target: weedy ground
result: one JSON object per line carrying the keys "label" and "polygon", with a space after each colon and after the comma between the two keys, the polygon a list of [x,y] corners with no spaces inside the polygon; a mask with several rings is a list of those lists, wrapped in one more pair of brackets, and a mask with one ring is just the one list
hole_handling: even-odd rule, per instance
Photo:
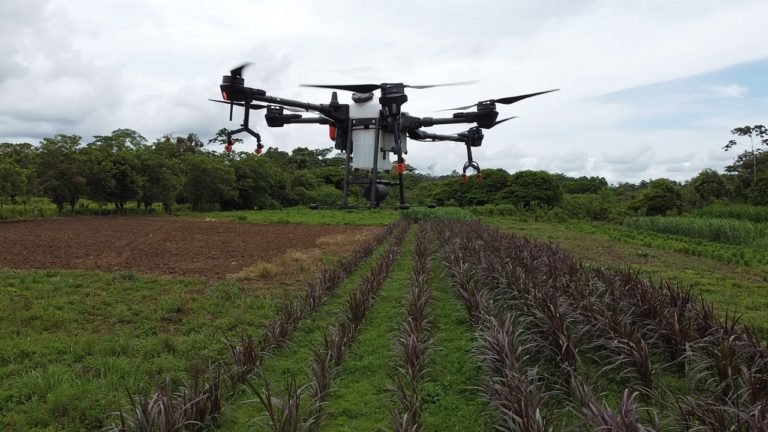
{"label": "weedy ground", "polygon": [[[148,395],[167,382],[179,386],[195,371],[228,359],[229,349],[223,338],[235,340],[245,333],[258,337],[266,322],[274,317],[282,300],[301,291],[302,281],[286,282],[295,271],[284,271],[292,265],[298,272],[317,273],[317,252],[295,251],[246,269],[231,279],[212,283],[190,278],[148,276],[133,272],[33,271],[0,270],[0,430],[95,430],[111,424],[110,412],[130,408],[128,395]],[[547,242],[557,242],[570,254],[593,265],[640,268],[644,276],[667,279],[692,286],[724,314],[726,310],[743,314],[742,320],[755,326],[763,340],[768,339],[768,276],[760,266],[751,266],[695,255],[689,252],[719,248],[719,244],[652,237],[653,242],[628,236],[598,225],[522,223],[511,219],[483,219],[484,223]],[[331,383],[318,430],[364,430],[391,429],[392,410],[399,406],[394,388],[399,371],[395,341],[405,320],[414,259],[414,231],[413,226],[370,306]],[[436,252],[442,245],[431,238],[429,267],[431,339],[420,392],[422,430],[489,430],[492,417],[483,398],[484,370],[477,358],[477,333],[493,327],[474,327],[452,279]],[[283,430],[266,426],[265,409],[254,392],[264,390],[263,376],[272,381],[275,400],[287,401],[291,377],[296,379],[302,413],[312,407],[312,397],[305,385],[311,381],[310,366],[330,327],[346,318],[349,299],[392,242],[385,242],[315,310],[305,315],[282,349],[266,356],[251,386],[226,389],[224,409],[214,428],[222,430]],[[394,211],[283,210],[195,215],[189,216],[249,223],[280,223],[384,225],[401,217]],[[581,397],[586,407],[593,396],[608,402],[611,407],[631,407],[636,402],[622,392],[627,381],[598,378],[591,384],[600,391],[591,396],[586,386]],[[557,428],[578,420],[576,414],[552,408],[563,401],[554,396],[542,404],[542,411],[558,415],[549,419]],[[686,383],[665,370],[648,375],[668,388],[685,391]],[[579,366],[588,376],[599,376],[600,366],[587,362]],[[520,383],[532,386],[536,379],[519,371],[510,371]],[[259,289],[249,287],[246,282],[254,278],[266,281]],[[633,339],[629,335],[615,347],[617,353]],[[640,396],[642,406],[657,407]],[[636,368],[634,378],[642,379],[642,369]],[[636,346],[627,353],[643,353]]]}

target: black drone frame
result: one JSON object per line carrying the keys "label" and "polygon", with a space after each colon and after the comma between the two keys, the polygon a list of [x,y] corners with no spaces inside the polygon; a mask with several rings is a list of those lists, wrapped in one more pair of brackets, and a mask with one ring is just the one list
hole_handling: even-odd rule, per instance
{"label": "black drone frame", "polygon": [[[496,103],[509,104],[534,96],[557,90],[552,90],[511,97],[481,101],[475,104],[451,109],[462,110],[477,107],[476,111],[457,112],[448,118],[416,117],[402,112],[402,105],[409,101],[404,88],[420,89],[441,86],[437,85],[414,86],[401,83],[368,84],[356,85],[309,85],[305,86],[365,93],[381,90],[379,101],[381,107],[378,118],[364,119],[350,117],[350,105],[339,103],[337,93],[333,91],[330,104],[317,104],[267,95],[266,91],[245,86],[242,72],[245,65],[241,65],[223,77],[220,87],[223,101],[214,101],[230,104],[230,121],[234,105],[242,106],[245,110],[241,128],[230,131],[228,137],[240,133],[247,133],[256,138],[261,149],[261,136],[249,127],[249,110],[266,109],[265,119],[268,127],[282,127],[286,124],[321,124],[334,126],[336,131],[336,148],[345,152],[345,173],[343,187],[342,207],[348,208],[349,184],[366,184],[370,208],[377,208],[381,199],[378,186],[399,185],[400,209],[406,209],[403,175],[405,170],[401,137],[403,133],[413,140],[430,142],[439,141],[463,142],[467,148],[467,160],[463,168],[463,177],[466,181],[466,171],[471,168],[480,174],[480,166],[472,157],[472,147],[480,147],[484,137],[482,129],[489,129],[514,117],[497,120],[499,114],[496,108]],[[374,150],[386,151],[379,146],[379,130],[391,133],[394,137],[394,152],[397,157],[396,170],[398,174],[398,183],[379,181],[377,165],[379,154],[374,155],[370,179],[362,181],[350,179],[351,154],[353,150],[352,129],[375,127],[375,137]],[[437,125],[476,123],[465,132],[454,134],[433,134],[420,129]],[[299,114],[285,114],[285,111],[313,112],[321,115],[314,117],[304,117]],[[268,105],[256,104],[252,102],[262,102]],[[456,85],[465,83],[441,84]]]}

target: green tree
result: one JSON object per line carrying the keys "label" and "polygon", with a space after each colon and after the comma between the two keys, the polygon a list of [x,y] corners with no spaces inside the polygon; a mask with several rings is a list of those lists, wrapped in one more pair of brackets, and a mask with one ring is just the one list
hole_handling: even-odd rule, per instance
{"label": "green tree", "polygon": [[153,146],[158,152],[166,157],[177,159],[185,155],[199,153],[203,151],[204,144],[196,134],[190,133],[186,137],[180,136],[174,136],[170,134],[164,136],[153,143]]}
{"label": "green tree", "polygon": [[10,202],[15,202],[15,197],[22,194],[26,191],[27,176],[27,172],[23,169],[9,162],[0,160],[0,216],[2,216],[3,205],[6,197],[8,198]]}
{"label": "green tree", "polygon": [[288,181],[284,172],[272,160],[244,153],[242,157],[233,163],[236,177],[236,186],[238,193],[238,207],[242,209],[252,209],[257,208],[262,209],[279,207],[280,189],[285,187]]}
{"label": "green tree", "polygon": [[665,215],[671,212],[680,212],[683,208],[683,204],[682,193],[679,185],[668,179],[661,178],[651,181],[647,189],[643,191],[640,197],[633,202],[631,207],[637,211],[641,211],[648,216]]}
{"label": "green tree", "polygon": [[119,213],[124,213],[126,202],[138,199],[143,182],[139,169],[135,153],[146,146],[146,139],[135,131],[128,129],[119,129],[106,136],[96,136],[93,142],[89,143],[82,152],[85,163],[85,176],[87,181],[89,198],[99,202],[109,202],[114,204]]}
{"label": "green tree", "polygon": [[768,206],[768,173],[764,173],[759,175],[756,180],[752,186],[749,190],[749,203],[753,205]]}
{"label": "green tree", "polygon": [[576,178],[567,176],[560,174],[556,174],[555,176],[561,186],[564,193],[573,194],[596,194],[608,187],[608,183],[606,179],[602,177],[593,176],[591,177],[583,176]]}
{"label": "green tree", "polygon": [[557,206],[562,199],[562,191],[559,184],[552,175],[545,171],[537,171],[527,170],[517,172],[511,176],[510,185],[501,194],[504,200],[513,204],[528,207],[538,204],[545,205],[551,207]]}
{"label": "green tree", "polygon": [[112,152],[121,152],[129,150],[136,150],[146,146],[147,142],[146,138],[136,131],[131,129],[118,129],[111,132],[110,135],[102,136],[94,136],[94,141],[90,144],[110,150]]}
{"label": "green tree", "polygon": [[86,192],[86,181],[82,173],[82,162],[78,151],[81,141],[81,137],[76,135],[64,135],[60,134],[50,138],[45,138],[41,141],[39,152],[38,175],[40,186],[43,192],[57,207],[58,211],[62,212],[65,204],[69,204],[73,212],[79,198]]}
{"label": "green tree", "polygon": [[195,210],[204,210],[213,208],[227,201],[237,199],[237,191],[235,187],[235,170],[225,162],[223,158],[210,154],[201,153],[189,155],[183,159],[185,178],[182,190]]}
{"label": "green tree", "polygon": [[755,150],[755,142],[760,145],[768,146],[768,129],[762,125],[756,125],[752,126],[745,126],[736,128],[731,131],[731,134],[748,140],[748,143],[740,142],[736,139],[732,139],[722,148],[727,151],[738,145],[748,145],[750,149],[749,153],[752,163],[752,182],[756,181],[758,175],[757,164],[757,152],[762,152],[762,149]]}
{"label": "green tree", "polygon": [[732,175],[725,178],[734,184],[732,190],[735,198],[745,202],[748,199],[749,189],[755,181],[754,173],[756,172],[758,177],[763,173],[768,172],[768,152],[757,152],[753,155],[751,152],[747,151],[738,155],[732,164],[725,167],[725,172]]}
{"label": "green tree", "polygon": [[694,194],[697,205],[702,206],[707,205],[716,200],[723,199],[729,196],[728,185],[721,175],[717,171],[710,169],[704,169],[688,183]]}
{"label": "green tree", "polygon": [[181,188],[183,183],[181,171],[181,164],[178,160],[166,158],[154,149],[150,148],[144,148],[136,153],[137,171],[141,179],[141,190],[139,194],[139,200],[149,212],[153,203],[160,202],[166,214],[171,214],[175,199]]}

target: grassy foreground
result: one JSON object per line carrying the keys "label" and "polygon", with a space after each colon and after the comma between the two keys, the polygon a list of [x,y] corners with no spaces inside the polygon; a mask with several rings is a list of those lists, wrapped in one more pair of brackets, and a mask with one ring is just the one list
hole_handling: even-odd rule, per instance
{"label": "grassy foreground", "polygon": [[0,412],[0,430],[21,431],[44,430],[97,430],[105,426],[107,414],[125,407],[128,393],[146,394],[167,380],[178,384],[192,370],[220,360],[227,355],[223,337],[234,338],[247,329],[259,326],[275,312],[275,300],[269,291],[251,292],[235,282],[224,282],[208,285],[193,279],[174,279],[136,275],[130,272],[111,274],[92,272],[41,271],[0,271]]}
{"label": "grassy foreground", "polygon": [[[244,332],[254,333],[275,313],[277,299],[274,291],[255,292],[233,281],[207,285],[197,280],[140,276],[131,272],[113,273],[45,271],[0,271],[0,430],[96,430],[104,426],[107,413],[125,407],[128,387],[133,394],[148,394],[167,379],[179,384],[190,370],[227,357],[223,337],[235,338]],[[484,222],[521,235],[558,243],[574,256],[597,265],[640,267],[648,277],[661,277],[692,286],[721,311],[736,311],[768,338],[768,272],[760,265],[750,265],[688,253],[671,243],[648,243],[596,225],[531,223],[501,218],[488,218]],[[391,352],[392,339],[402,315],[411,260],[409,243],[398,260],[341,372],[328,405],[328,417],[323,430],[374,430],[387,427],[388,383],[395,369]],[[481,406],[472,390],[478,379],[478,369],[471,356],[473,330],[445,275],[435,261],[431,277],[434,293],[435,344],[427,374],[425,420],[427,430],[486,430]],[[356,273],[325,307],[301,326],[285,351],[267,360],[264,366],[279,385],[290,374],[304,375],[313,349],[325,328],[339,316],[341,306],[360,275]],[[294,210],[197,214],[189,216],[253,223],[295,223],[365,225],[382,225],[401,217],[397,211]],[[253,430],[262,410],[255,404],[232,403],[227,408],[222,430]],[[721,246],[701,241],[691,245],[715,250]],[[254,398],[245,394],[239,401]]]}

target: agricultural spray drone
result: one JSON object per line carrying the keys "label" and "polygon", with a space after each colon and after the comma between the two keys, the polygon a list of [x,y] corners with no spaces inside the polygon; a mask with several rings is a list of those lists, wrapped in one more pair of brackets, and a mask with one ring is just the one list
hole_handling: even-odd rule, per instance
{"label": "agricultural spray drone", "polygon": [[[507,105],[531,97],[555,91],[551,90],[497,99],[485,100],[469,105],[443,111],[459,111],[446,118],[414,117],[401,109],[408,100],[405,89],[425,89],[433,87],[469,84],[465,82],[430,85],[411,85],[399,83],[344,85],[301,85],[311,87],[352,92],[352,104],[341,104],[334,90],[329,104],[317,104],[271,96],[265,90],[246,87],[242,74],[246,64],[234,69],[223,77],[220,87],[223,99],[211,101],[230,104],[230,122],[235,104],[244,108],[243,121],[240,128],[229,132],[227,149],[231,150],[233,143],[231,135],[246,133],[257,139],[257,155],[263,148],[260,135],[249,127],[250,111],[266,109],[265,117],[268,127],[282,127],[287,124],[320,124],[329,126],[331,139],[335,141],[335,148],[345,154],[345,172],[343,187],[342,207],[348,207],[349,185],[367,185],[364,192],[371,208],[376,208],[387,195],[387,186],[399,186],[400,209],[407,209],[404,192],[403,175],[406,169],[404,154],[407,154],[407,138],[427,142],[446,141],[461,142],[467,147],[467,160],[462,169],[462,181],[467,182],[467,171],[471,169],[477,173],[477,180],[482,181],[479,164],[473,160],[472,148],[481,146],[484,137],[483,129],[489,129],[514,117],[498,120],[497,104]],[[475,123],[476,125],[463,132],[452,134],[434,134],[421,129],[437,125]],[[397,183],[378,179],[378,172],[388,172],[393,169],[398,175]],[[305,117],[296,112],[313,112],[319,116]],[[364,173],[365,178],[352,178],[353,173]],[[381,96],[375,101],[373,92],[378,90]],[[476,111],[464,111],[475,107]],[[397,157],[393,164],[392,156]]]}

